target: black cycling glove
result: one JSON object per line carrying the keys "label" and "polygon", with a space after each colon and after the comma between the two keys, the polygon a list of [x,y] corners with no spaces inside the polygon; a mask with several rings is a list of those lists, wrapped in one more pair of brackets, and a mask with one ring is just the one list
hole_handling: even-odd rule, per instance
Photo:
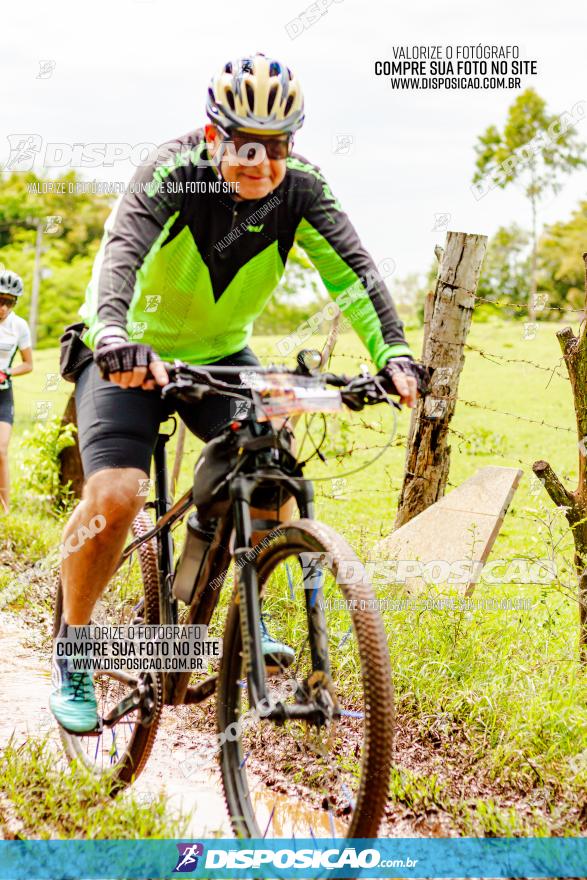
{"label": "black cycling glove", "polygon": [[136,367],[148,367],[151,362],[158,359],[155,353],[147,344],[130,342],[120,337],[106,336],[100,340],[94,353],[94,359],[99,368],[103,378],[108,379],[111,373],[132,371]]}
{"label": "black cycling glove", "polygon": [[387,392],[393,394],[397,394],[397,390],[394,382],[394,376],[399,372],[412,376],[417,379],[418,391],[421,396],[425,396],[428,392],[428,387],[430,379],[430,372],[429,368],[413,360],[412,356],[401,356],[389,360],[387,364],[376,374],[382,379],[382,384]]}

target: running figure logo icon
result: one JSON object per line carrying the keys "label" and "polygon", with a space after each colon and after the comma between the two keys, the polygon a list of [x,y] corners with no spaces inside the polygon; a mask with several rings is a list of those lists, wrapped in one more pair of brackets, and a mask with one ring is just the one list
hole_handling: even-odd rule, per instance
{"label": "running figure logo icon", "polygon": [[34,134],[11,134],[7,136],[10,148],[10,154],[4,165],[4,170],[17,171],[27,171],[32,170],[36,157],[42,146],[42,139],[40,135]]}
{"label": "running figure logo icon", "polygon": [[230,401],[234,410],[232,418],[235,420],[243,420],[249,418],[251,415],[252,405],[252,401],[244,400],[238,400],[234,401]]}
{"label": "running figure logo icon", "polygon": [[204,849],[203,843],[180,843],[176,844],[179,854],[176,866],[172,873],[190,873],[197,869],[198,863],[198,858],[203,855]]}

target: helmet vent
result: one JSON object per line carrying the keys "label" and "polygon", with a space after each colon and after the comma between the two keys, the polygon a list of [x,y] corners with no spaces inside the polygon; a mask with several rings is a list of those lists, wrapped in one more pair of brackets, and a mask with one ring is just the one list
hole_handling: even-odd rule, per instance
{"label": "helmet vent", "polygon": [[277,94],[278,87],[275,84],[271,89],[269,94],[268,99],[267,109],[268,113],[271,113]]}
{"label": "helmet vent", "polygon": [[228,89],[226,91],[226,98],[229,105],[232,111],[235,111],[235,101],[234,96],[232,92],[232,90]]}
{"label": "helmet vent", "polygon": [[233,67],[232,62],[228,62],[225,66],[224,68],[224,72],[230,74],[232,74],[233,70]]}
{"label": "helmet vent", "polygon": [[251,84],[247,82],[245,85],[248,102],[251,112],[254,112],[254,90]]}
{"label": "helmet vent", "polygon": [[287,99],[284,110],[284,114],[286,117],[289,113],[293,104],[295,97],[295,95],[291,94],[290,95]]}

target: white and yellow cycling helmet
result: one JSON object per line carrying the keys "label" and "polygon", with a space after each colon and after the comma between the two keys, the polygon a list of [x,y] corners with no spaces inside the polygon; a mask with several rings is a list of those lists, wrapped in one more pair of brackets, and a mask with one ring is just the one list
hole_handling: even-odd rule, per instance
{"label": "white and yellow cycling helmet", "polygon": [[246,131],[264,132],[268,135],[284,133],[292,134],[302,126],[304,119],[304,103],[302,90],[298,80],[287,66],[258,52],[253,56],[227,62],[219,73],[210,81],[206,110],[210,121],[226,132],[236,128]]}

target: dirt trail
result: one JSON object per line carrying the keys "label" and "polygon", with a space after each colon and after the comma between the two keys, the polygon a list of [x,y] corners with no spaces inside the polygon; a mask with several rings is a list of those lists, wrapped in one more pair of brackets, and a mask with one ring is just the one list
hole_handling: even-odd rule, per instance
{"label": "dirt trail", "polygon": [[13,618],[1,613],[0,618],[0,751],[4,748],[13,734],[18,745],[30,735],[43,735],[51,728],[48,701],[50,690],[49,670],[43,669],[37,656],[23,644],[27,630],[17,624]]}
{"label": "dirt trail", "polygon": [[[201,752],[213,754],[214,738],[213,708],[205,707],[165,708],[152,753],[145,769],[131,789],[134,796],[146,802],[164,792],[172,811],[180,811],[189,821],[184,835],[192,837],[232,836],[224,802],[219,772],[214,762],[201,767]],[[56,756],[65,763],[56,726],[48,706],[51,687],[49,663],[30,645],[32,629],[26,626],[15,616],[0,612],[0,753],[13,736],[17,747],[30,736],[47,736],[55,746]],[[519,796],[513,799],[491,790],[486,780],[467,773],[466,782],[462,777],[464,756],[454,753],[447,761],[447,755],[422,740],[405,724],[398,724],[395,756],[401,756],[401,766],[427,778],[435,776],[454,786],[460,778],[460,794],[483,799],[497,795],[497,799],[527,812],[528,804]],[[279,787],[273,788],[270,776],[262,772],[253,788],[259,824],[275,820],[272,815],[285,815],[296,836],[304,837],[310,826],[329,836],[333,830],[327,823],[329,814],[314,810],[299,797],[278,793]],[[380,832],[381,837],[435,837],[458,836],[460,832],[448,813],[430,804],[419,808],[396,801],[390,801]],[[334,834],[344,836],[343,827],[336,821]],[[275,826],[274,830],[278,835],[290,833]]]}
{"label": "dirt trail", "polygon": [[[442,801],[436,801],[408,779],[406,792],[390,800],[380,830],[381,837],[435,837],[458,836],[463,833],[463,825],[453,807],[472,809],[470,819],[475,817],[475,801],[488,801],[535,821],[541,817],[547,826],[551,825],[547,792],[538,788],[530,794],[493,783],[470,753],[469,745],[455,731],[431,730],[424,736],[413,719],[396,717],[395,768],[407,771],[425,783],[436,778],[442,791]],[[213,760],[202,767],[201,752],[212,754],[215,740],[213,705],[164,709],[159,731],[147,766],[130,791],[146,802],[164,792],[172,810],[179,810],[190,819],[185,834],[190,837],[231,836],[218,769]],[[18,746],[30,736],[48,736],[55,745],[56,756],[63,756],[57,730],[48,706],[51,685],[49,664],[46,653],[29,646],[39,628],[27,626],[15,615],[0,611],[0,753],[13,735]],[[330,836],[333,828],[323,825],[332,814],[313,809],[287,785],[283,786],[274,771],[278,763],[270,753],[266,762],[259,761],[252,788],[260,827],[272,820],[276,835],[290,834],[277,826],[279,816],[285,816],[296,837],[304,837],[310,827]],[[562,829],[574,818],[583,825],[585,818],[578,805],[569,816],[561,815],[557,821]],[[336,824],[334,833],[344,835],[343,827]]]}
{"label": "dirt trail", "polygon": [[[146,800],[164,790],[172,808],[181,808],[182,812],[190,817],[187,833],[189,837],[210,836],[218,832],[223,836],[231,836],[218,772],[210,769],[194,772],[189,760],[189,752],[197,746],[183,728],[181,720],[167,710],[164,715],[151,758],[141,776],[132,789],[133,793]],[[49,696],[51,689],[50,670],[24,642],[31,633],[12,616],[0,613],[0,752],[14,735],[15,745],[20,745],[30,736],[48,735],[55,743],[56,749],[60,749],[58,733],[49,708]],[[189,776],[181,767],[190,767]],[[203,745],[199,737],[198,746]]]}
{"label": "dirt trail", "polygon": [[[202,711],[195,708],[165,709],[152,753],[145,769],[131,789],[134,796],[147,802],[164,792],[171,808],[190,818],[185,834],[190,837],[232,836],[223,798],[219,771],[214,766],[198,767],[198,752],[213,752],[214,735],[196,726],[195,714]],[[58,755],[62,754],[57,728],[49,709],[51,685],[49,665],[28,645],[31,632],[16,617],[0,613],[0,752],[13,736],[17,746],[26,741],[28,737],[48,735]],[[255,798],[260,824],[269,819],[275,804],[283,802],[287,808],[289,820],[305,831],[311,822],[315,827],[325,823],[323,831],[328,834],[330,828],[325,817],[311,816],[304,804],[295,802],[266,788],[261,784],[256,791]]]}

